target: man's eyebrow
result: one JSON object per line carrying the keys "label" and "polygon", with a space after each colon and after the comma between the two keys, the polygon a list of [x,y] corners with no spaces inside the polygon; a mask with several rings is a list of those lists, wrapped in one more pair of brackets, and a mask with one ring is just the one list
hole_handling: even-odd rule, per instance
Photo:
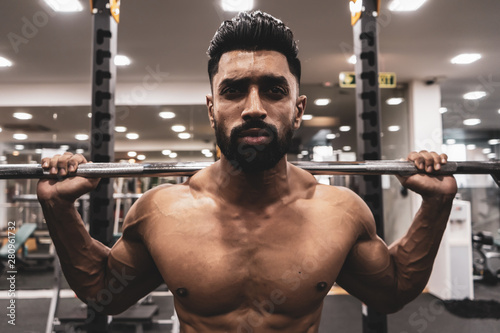
{"label": "man's eyebrow", "polygon": [[249,78],[227,78],[223,80],[222,80],[218,86],[218,88],[229,86],[240,85],[247,84],[251,81],[250,80]]}
{"label": "man's eyebrow", "polygon": [[289,86],[288,80],[283,76],[268,75],[264,75],[257,80],[261,82],[262,83],[264,83],[272,85],[283,85],[287,87]]}

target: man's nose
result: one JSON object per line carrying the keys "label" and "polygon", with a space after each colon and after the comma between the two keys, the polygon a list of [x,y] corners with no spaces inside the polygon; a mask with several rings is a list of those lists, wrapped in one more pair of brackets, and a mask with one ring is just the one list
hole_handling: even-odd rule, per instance
{"label": "man's nose", "polygon": [[258,87],[251,87],[246,101],[245,107],[241,115],[244,120],[259,119],[263,120],[267,117],[267,113],[262,103],[261,96],[260,96]]}

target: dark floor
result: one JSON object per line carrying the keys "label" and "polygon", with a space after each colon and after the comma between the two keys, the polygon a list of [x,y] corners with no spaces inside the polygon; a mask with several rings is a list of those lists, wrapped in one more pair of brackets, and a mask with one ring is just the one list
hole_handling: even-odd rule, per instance
{"label": "dark floor", "polygon": [[[389,333],[419,333],[430,332],[475,333],[500,333],[500,320],[490,319],[466,319],[458,317],[449,313],[438,299],[428,294],[423,294],[399,312],[388,316]],[[336,295],[334,296],[327,296],[325,300],[320,329],[321,333],[339,332],[344,333],[361,333],[361,303],[353,297],[348,295]],[[45,332],[45,329],[50,302],[49,298],[41,299],[16,299],[16,326],[8,325],[7,308],[10,299],[0,299],[0,309],[4,309],[0,321],[0,332]],[[17,272],[16,281],[17,290],[51,289],[53,281],[53,273],[49,270],[24,271]],[[82,303],[77,298],[61,298],[57,316],[62,318],[81,312]],[[493,286],[476,283],[475,288],[476,299],[495,300],[500,302],[500,283]],[[160,309],[153,319],[169,319],[173,313],[172,296],[167,296],[152,297],[154,302]],[[144,328],[144,332],[170,332],[170,325],[154,325]],[[0,277],[0,291],[8,290],[8,282],[5,274]],[[133,332],[133,326],[120,326],[111,332]],[[63,281],[62,289],[68,289],[67,283]]]}

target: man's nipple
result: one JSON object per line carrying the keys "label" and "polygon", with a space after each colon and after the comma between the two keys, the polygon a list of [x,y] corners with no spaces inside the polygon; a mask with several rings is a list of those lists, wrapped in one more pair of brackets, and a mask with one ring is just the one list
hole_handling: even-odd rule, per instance
{"label": "man's nipple", "polygon": [[176,294],[180,297],[184,297],[188,296],[188,290],[185,288],[180,288],[176,289]]}

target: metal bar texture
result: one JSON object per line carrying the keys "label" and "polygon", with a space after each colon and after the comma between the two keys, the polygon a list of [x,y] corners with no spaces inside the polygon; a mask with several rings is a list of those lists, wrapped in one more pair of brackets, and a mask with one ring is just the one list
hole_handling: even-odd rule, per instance
{"label": "metal bar texture", "polygon": [[[142,164],[128,163],[88,163],[79,165],[77,171],[65,177],[80,176],[90,178],[135,177],[178,176],[191,176],[198,171],[211,165],[214,162],[177,162],[173,163],[146,163]],[[295,165],[315,175],[398,175],[405,176],[424,172],[417,169],[412,162],[404,161],[380,160],[382,161],[340,162],[291,162]],[[500,175],[500,162],[456,162],[450,161],[446,164],[441,166],[441,170],[432,172],[436,175],[471,174],[483,174]],[[48,178],[57,179],[62,177],[56,175],[52,175],[47,171],[42,169],[41,164],[0,164],[0,179],[35,179]]]}

